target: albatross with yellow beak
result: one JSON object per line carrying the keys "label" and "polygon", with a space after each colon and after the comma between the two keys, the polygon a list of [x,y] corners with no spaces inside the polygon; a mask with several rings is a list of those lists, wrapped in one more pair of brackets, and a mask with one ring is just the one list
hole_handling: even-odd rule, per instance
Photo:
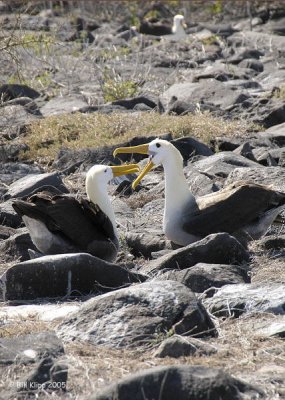
{"label": "albatross with yellow beak", "polygon": [[86,174],[86,188],[87,198],[78,198],[72,195],[54,194],[45,191],[33,195],[24,200],[14,200],[12,204],[17,213],[21,216],[29,231],[32,240],[37,249],[44,254],[60,254],[78,252],[86,252],[107,261],[114,261],[117,255],[119,244],[114,211],[107,191],[108,182],[115,177],[139,171],[139,167],[135,164],[118,166],[94,165]]}
{"label": "albatross with yellow beak", "polygon": [[262,237],[267,231],[272,223],[285,207],[285,193],[272,190],[265,186],[252,183],[240,182],[229,186],[217,192],[198,198],[190,192],[183,170],[183,158],[178,149],[166,140],[156,139],[148,144],[125,148],[117,148],[114,152],[114,156],[120,153],[132,153],[149,154],[149,160],[145,167],[132,185],[133,189],[153,167],[159,164],[163,165],[165,176],[165,204],[163,222],[163,229],[166,237],[176,244],[184,246],[194,242],[212,233],[227,232],[244,242]]}

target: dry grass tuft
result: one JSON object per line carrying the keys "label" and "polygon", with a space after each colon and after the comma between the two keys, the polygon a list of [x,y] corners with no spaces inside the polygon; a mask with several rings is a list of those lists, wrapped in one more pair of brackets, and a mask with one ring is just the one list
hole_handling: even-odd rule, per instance
{"label": "dry grass tuft", "polygon": [[[45,331],[53,329],[54,324],[47,323],[34,318],[28,318],[22,319],[18,317],[14,323],[10,322],[1,326],[0,337],[1,338],[15,337],[23,335]],[[0,310],[1,312],[1,307]]]}
{"label": "dry grass tuft", "polygon": [[225,121],[224,119],[212,116],[208,113],[199,113],[182,116],[166,115],[161,115],[155,112],[143,113],[138,113],[129,114],[125,113],[103,114],[95,113],[89,114],[75,113],[49,117],[32,122],[29,127],[26,135],[21,140],[29,146],[29,150],[22,155],[22,159],[34,159],[40,162],[50,162],[55,158],[60,148],[65,147],[76,149],[87,147],[96,147],[106,145],[115,145],[131,139],[136,136],[140,136],[159,135],[169,133],[176,137],[180,137],[189,135],[208,143],[213,137],[225,135],[230,136],[237,135],[241,136],[246,134],[250,127],[243,121]]}
{"label": "dry grass tuft", "polygon": [[[68,378],[67,393],[60,396],[61,399],[70,398],[75,399],[84,398],[98,392],[107,386],[135,372],[156,366],[171,365],[200,365],[212,368],[221,368],[236,377],[261,387],[266,393],[266,400],[282,398],[282,381],[280,373],[284,364],[285,349],[281,338],[260,338],[254,334],[254,327],[262,323],[270,323],[277,317],[273,315],[257,314],[258,315],[243,316],[238,319],[227,319],[219,322],[219,340],[214,338],[206,341],[217,348],[218,352],[209,356],[195,355],[176,359],[167,357],[162,359],[152,357],[153,352],[148,350],[142,351],[123,349],[110,349],[102,347],[95,347],[90,344],[77,342],[65,344],[65,356],[61,359],[68,367]],[[10,366],[10,377],[15,378],[16,367]],[[271,371],[264,370],[264,366],[272,365]]]}
{"label": "dry grass tuft", "polygon": [[285,262],[283,257],[279,258],[275,257],[265,253],[266,254],[255,255],[252,261],[251,272],[251,279],[252,283],[285,283]]}

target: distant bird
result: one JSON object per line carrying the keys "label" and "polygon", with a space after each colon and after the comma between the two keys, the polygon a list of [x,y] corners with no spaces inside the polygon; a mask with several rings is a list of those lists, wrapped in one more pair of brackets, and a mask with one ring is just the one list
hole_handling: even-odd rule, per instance
{"label": "distant bird", "polygon": [[186,28],[185,20],[183,15],[175,15],[173,18],[173,23],[172,27],[168,24],[161,21],[156,21],[146,20],[142,21],[140,27],[139,32],[142,33],[156,36],[160,36],[163,38],[178,40],[186,37],[187,35],[184,28]]}
{"label": "distant bird", "polygon": [[185,23],[185,20],[183,15],[175,15],[173,19],[172,34],[171,36],[170,34],[171,39],[177,40],[182,39],[187,37],[187,35],[184,28],[188,27],[187,26]]}
{"label": "distant bird", "polygon": [[238,182],[227,187],[217,192],[209,194],[199,198],[195,198],[188,188],[188,184],[183,172],[183,158],[178,149],[166,140],[156,139],[147,144],[125,148],[117,148],[114,152],[114,156],[120,153],[132,153],[149,154],[149,161],[132,185],[134,189],[144,176],[155,166],[159,164],[163,165],[165,176],[165,204],[163,222],[163,229],[166,237],[176,244],[184,246],[194,242],[212,233],[221,232],[227,232],[240,240],[243,244],[261,237],[266,233],[272,223],[285,207],[285,193],[272,190],[268,187],[252,183]]}
{"label": "distant bird", "polygon": [[29,231],[32,241],[41,254],[58,254],[78,252],[85,252],[107,261],[114,261],[118,252],[119,244],[114,212],[107,191],[107,185],[114,177],[139,171],[139,167],[135,164],[128,165],[116,166],[96,165],[90,168],[86,176],[86,188],[87,198],[80,198],[73,195],[56,194],[45,191],[37,193],[24,200],[14,200],[12,204],[15,210],[22,218]]}

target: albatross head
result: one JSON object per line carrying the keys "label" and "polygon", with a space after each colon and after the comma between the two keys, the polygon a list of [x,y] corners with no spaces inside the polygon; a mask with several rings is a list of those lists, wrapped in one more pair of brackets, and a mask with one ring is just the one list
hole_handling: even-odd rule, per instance
{"label": "albatross head", "polygon": [[88,170],[86,177],[86,191],[89,199],[91,200],[95,197],[91,194],[99,191],[107,191],[107,185],[114,177],[137,172],[139,171],[139,167],[135,164],[127,164],[125,165],[115,166],[99,165],[95,165]]}
{"label": "albatross head", "polygon": [[149,160],[145,167],[141,172],[137,178],[132,184],[133,190],[142,179],[151,169],[157,165],[161,164],[165,166],[168,163],[173,160],[177,165],[181,164],[181,169],[183,164],[183,159],[181,154],[178,149],[169,142],[165,140],[161,139],[155,139],[147,144],[129,147],[115,149],[114,154],[113,152],[114,157],[120,153],[132,153],[149,154]]}

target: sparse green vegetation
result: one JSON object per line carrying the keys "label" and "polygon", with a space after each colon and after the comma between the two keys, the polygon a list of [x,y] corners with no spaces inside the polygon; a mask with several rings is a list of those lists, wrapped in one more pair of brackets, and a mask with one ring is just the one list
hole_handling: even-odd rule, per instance
{"label": "sparse green vegetation", "polygon": [[138,3],[136,2],[129,2],[128,1],[127,6],[130,16],[130,24],[131,26],[135,26],[138,28],[140,24],[140,21],[137,15],[138,13]]}
{"label": "sparse green vegetation", "polygon": [[38,75],[37,75],[35,79],[39,82],[42,87],[46,87],[50,85],[51,83],[51,75],[49,71],[44,71],[44,72]]}
{"label": "sparse green vegetation", "polygon": [[22,59],[21,52],[24,50],[30,54],[40,60],[44,60],[52,53],[52,49],[54,42],[53,36],[47,33],[41,33],[35,32],[29,33],[25,32],[21,32],[16,34],[16,33],[9,36],[3,36],[0,48],[0,53],[2,52],[8,54],[16,67],[16,69],[12,69],[12,72],[10,76],[6,81],[11,84],[21,83],[32,87],[35,89],[40,89],[47,88],[51,82],[50,72],[46,70],[35,76],[29,73],[22,68]]}
{"label": "sparse green vegetation", "polygon": [[223,9],[223,7],[222,0],[216,0],[209,6],[209,10],[211,14],[216,15],[222,13]]}
{"label": "sparse green vegetation", "polygon": [[132,97],[136,95],[138,90],[138,83],[130,79],[125,79],[120,75],[113,72],[105,71],[104,76],[104,80],[102,85],[103,97],[106,102],[114,101],[127,98]]}
{"label": "sparse green vegetation", "polygon": [[19,39],[17,46],[19,46],[23,48],[33,50],[34,54],[38,57],[45,55],[50,52],[50,46],[54,43],[54,39],[50,34],[44,33],[24,33]]}
{"label": "sparse green vegetation", "polygon": [[97,59],[99,59],[101,61],[105,61],[116,58],[117,57],[122,57],[126,56],[130,54],[131,50],[129,47],[117,47],[113,46],[112,48],[105,48],[100,51],[98,56]]}
{"label": "sparse green vegetation", "polygon": [[121,113],[108,115],[95,113],[91,114],[86,114],[78,113],[47,117],[31,123],[29,127],[26,136],[22,139],[29,147],[30,150],[21,155],[25,159],[35,159],[39,162],[47,163],[55,158],[60,148],[64,146],[75,149],[87,147],[94,147],[121,143],[137,136],[161,135],[166,133],[170,133],[175,137],[181,137],[189,135],[198,138],[207,143],[214,137],[225,135],[244,135],[251,127],[244,121],[226,121],[221,118],[212,117],[209,113],[202,113],[190,114],[183,116],[165,115],[161,115],[155,112],[145,113],[127,114]]}
{"label": "sparse green vegetation", "polygon": [[210,45],[216,44],[220,39],[219,36],[215,35],[213,35],[207,38],[201,39],[201,41],[205,46]]}
{"label": "sparse green vegetation", "polygon": [[151,346],[155,346],[155,347],[165,340],[171,337],[175,334],[174,328],[172,328],[167,331],[161,332],[156,332],[155,337]]}

